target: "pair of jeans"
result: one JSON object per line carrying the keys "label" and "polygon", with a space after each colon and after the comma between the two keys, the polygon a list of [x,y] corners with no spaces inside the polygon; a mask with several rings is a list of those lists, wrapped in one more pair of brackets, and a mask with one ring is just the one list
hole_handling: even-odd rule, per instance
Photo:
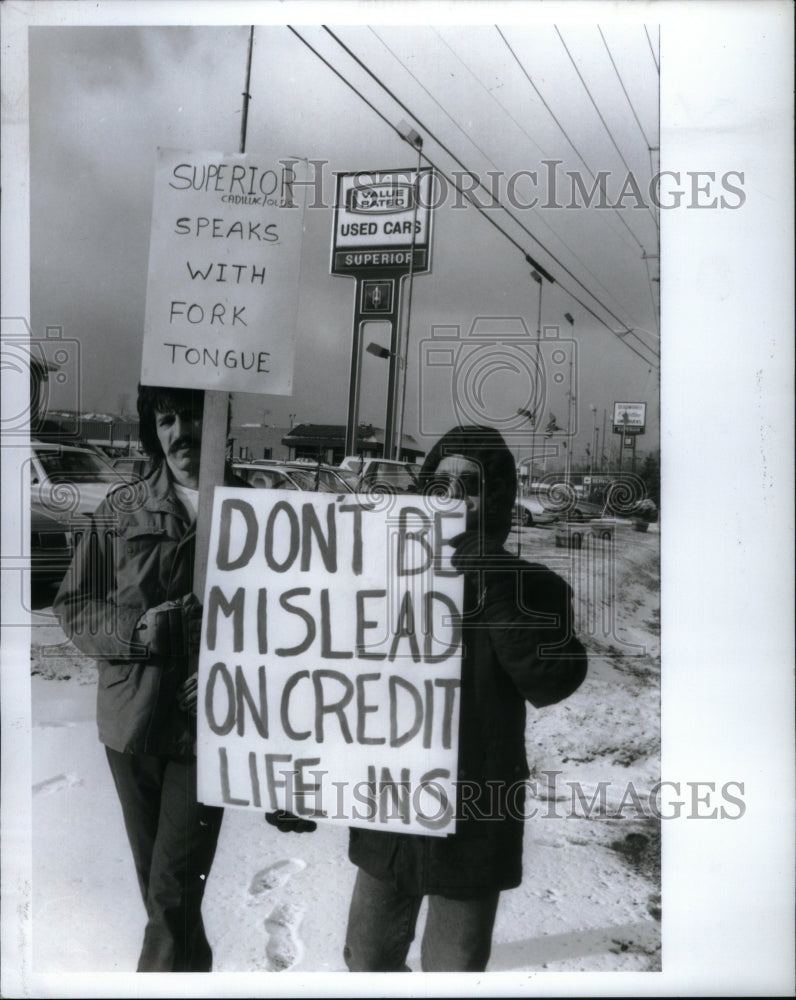
{"label": "pair of jeans", "polygon": [[106,747],[106,753],[122,808],[126,830],[147,915],[147,921],[137,972],[204,972],[212,969],[212,951],[205,933],[201,912],[202,900],[215,853],[224,809],[198,804],[196,793],[196,763],[152,755],[120,753]]}
{"label": "pair of jeans", "polygon": [[[409,971],[406,958],[415,933],[416,923],[423,896],[403,893],[387,882],[372,877],[360,868],[357,874],[350,907],[344,955],[349,970],[353,972],[386,972]],[[484,971],[490,956],[493,929],[500,892],[496,891],[473,899],[452,899],[432,894],[428,896],[428,910],[421,946],[421,967],[424,972]]]}

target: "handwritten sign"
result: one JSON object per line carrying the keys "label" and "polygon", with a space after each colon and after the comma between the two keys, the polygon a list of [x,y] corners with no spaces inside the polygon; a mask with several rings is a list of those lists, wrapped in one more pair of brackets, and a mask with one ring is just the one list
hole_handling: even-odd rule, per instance
{"label": "handwritten sign", "polygon": [[453,833],[457,769],[461,655],[461,578],[451,569],[447,540],[464,529],[464,505],[457,501],[434,510],[420,497],[386,497],[372,503],[367,496],[221,488],[215,490],[199,670],[198,747],[200,800],[208,804],[268,811],[284,808],[299,816],[346,825],[437,835]]}
{"label": "handwritten sign", "polygon": [[303,214],[303,190],[296,171],[302,165],[294,159],[254,154],[232,154],[159,149],[155,179],[141,379],[146,384],[287,395],[292,391],[294,346]]}

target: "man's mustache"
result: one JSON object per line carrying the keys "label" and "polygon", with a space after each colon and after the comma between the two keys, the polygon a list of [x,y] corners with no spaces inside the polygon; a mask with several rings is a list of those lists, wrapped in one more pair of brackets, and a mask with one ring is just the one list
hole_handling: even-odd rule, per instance
{"label": "man's mustache", "polygon": [[184,435],[177,439],[169,448],[169,454],[173,454],[180,450],[187,448],[192,449],[198,448],[199,444],[195,437],[188,435]]}

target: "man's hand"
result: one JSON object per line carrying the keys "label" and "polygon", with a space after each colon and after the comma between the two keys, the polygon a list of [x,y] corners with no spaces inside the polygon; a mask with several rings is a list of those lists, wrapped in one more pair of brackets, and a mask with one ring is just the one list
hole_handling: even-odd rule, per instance
{"label": "man's hand", "polygon": [[192,592],[182,598],[181,604],[184,612],[188,647],[188,653],[198,654],[200,642],[203,608],[197,597]]}
{"label": "man's hand", "polygon": [[138,620],[133,635],[133,640],[147,646],[150,655],[181,655],[184,651],[183,612],[179,601],[167,601],[148,609]]}
{"label": "man's hand", "polygon": [[198,678],[196,673],[192,673],[182,684],[178,689],[177,693],[178,705],[182,711],[196,716],[197,712]]}
{"label": "man's hand", "polygon": [[191,593],[178,600],[164,602],[147,610],[138,620],[132,637],[134,642],[145,644],[148,648],[149,654],[159,656],[181,656],[198,651],[201,625],[202,607],[197,598]]}

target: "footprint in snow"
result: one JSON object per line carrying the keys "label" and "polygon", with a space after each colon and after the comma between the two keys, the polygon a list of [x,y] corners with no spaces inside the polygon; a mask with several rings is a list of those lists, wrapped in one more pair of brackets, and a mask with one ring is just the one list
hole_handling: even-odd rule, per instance
{"label": "footprint in snow", "polygon": [[32,791],[34,795],[46,795],[53,794],[66,788],[76,787],[84,785],[83,779],[72,773],[65,773],[44,780],[33,785]]}
{"label": "footprint in snow", "polygon": [[266,956],[268,971],[287,971],[299,961],[302,955],[302,945],[297,932],[303,916],[303,909],[291,903],[281,903],[272,910],[265,922],[265,929],[267,933]]}
{"label": "footprint in snow", "polygon": [[259,895],[265,892],[280,888],[286,884],[293,875],[303,870],[307,863],[300,859],[293,858],[291,859],[284,859],[266,867],[254,875],[249,890],[252,895]]}

